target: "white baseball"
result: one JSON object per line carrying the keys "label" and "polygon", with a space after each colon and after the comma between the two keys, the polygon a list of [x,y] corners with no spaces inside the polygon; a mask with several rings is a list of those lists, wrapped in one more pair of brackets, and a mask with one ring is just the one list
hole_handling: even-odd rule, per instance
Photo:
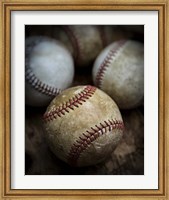
{"label": "white baseball", "polygon": [[123,129],[124,127],[122,118],[119,110],[116,104],[107,94],[93,86],[77,86],[65,90],[52,101],[48,107],[46,112],[44,115],[44,119],[46,130],[46,138],[52,151],[57,157],[73,166],[87,166],[91,165],[96,164],[104,160],[114,150],[121,139],[123,134]]}
{"label": "white baseball", "polygon": [[121,109],[128,109],[136,107],[143,103],[144,95],[144,48],[143,44],[135,41],[125,40],[121,40],[113,43],[106,47],[100,54],[95,61],[93,68],[93,80],[95,85],[100,88],[112,97]]}
{"label": "white baseball", "polygon": [[74,66],[73,59],[68,50],[59,42],[53,39],[45,37],[32,36],[26,39],[25,57],[26,61],[25,65],[25,88],[26,104],[33,106],[43,106],[48,105],[51,100],[63,90],[70,86],[72,84],[74,73]]}

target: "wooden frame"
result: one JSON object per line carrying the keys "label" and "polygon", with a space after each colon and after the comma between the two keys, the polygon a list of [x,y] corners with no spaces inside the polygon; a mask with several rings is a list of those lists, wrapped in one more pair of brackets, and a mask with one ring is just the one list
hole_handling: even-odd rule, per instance
{"label": "wooden frame", "polygon": [[[0,139],[0,199],[15,199],[24,198],[31,199],[35,197],[39,199],[50,197],[50,199],[84,199],[89,198],[98,199],[111,199],[117,196],[122,199],[124,198],[130,199],[131,196],[137,199],[148,197],[149,199],[153,197],[160,199],[169,199],[169,185],[167,179],[169,179],[169,173],[167,169],[169,169],[169,158],[168,160],[169,152],[169,135],[168,133],[169,129],[167,104],[168,100],[168,81],[167,77],[168,73],[167,64],[167,54],[169,46],[167,43],[168,42],[167,21],[167,11],[168,5],[167,1],[152,1],[148,3],[144,0],[138,2],[133,0],[123,1],[118,1],[110,0],[104,1],[92,0],[92,2],[73,0],[74,1],[44,0],[2,0],[0,4],[1,13],[0,40],[0,59],[1,65],[0,72],[0,88],[1,94],[0,98],[1,104],[1,109],[0,116],[1,114],[0,129],[1,130]],[[159,190],[71,190],[12,190],[10,187],[10,14],[12,10],[153,10],[159,11],[159,87]]]}

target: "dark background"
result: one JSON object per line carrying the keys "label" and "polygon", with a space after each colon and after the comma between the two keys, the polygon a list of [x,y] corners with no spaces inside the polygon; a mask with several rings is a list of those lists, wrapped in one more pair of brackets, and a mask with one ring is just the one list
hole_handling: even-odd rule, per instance
{"label": "dark background", "polygon": [[[50,150],[48,146],[44,137],[45,130],[44,130],[42,117],[45,111],[46,111],[46,107],[37,108],[25,105],[25,174],[28,175],[143,175],[144,173],[144,107],[143,105],[135,109],[125,110],[120,110],[124,121],[125,127],[124,135],[122,140],[117,147],[113,153],[102,163],[98,164],[94,166],[79,168],[75,168],[71,167],[57,158]],[[144,43],[144,26],[138,25],[121,25],[119,26],[112,26],[115,31],[113,36],[114,40],[125,39],[130,39],[139,41]],[[83,69],[79,69],[75,68],[75,77],[72,86],[83,85],[89,84],[93,85],[91,73],[91,67],[87,67]],[[49,37],[53,37],[52,32],[53,26],[31,25],[25,25],[25,38],[34,35],[45,35]]]}

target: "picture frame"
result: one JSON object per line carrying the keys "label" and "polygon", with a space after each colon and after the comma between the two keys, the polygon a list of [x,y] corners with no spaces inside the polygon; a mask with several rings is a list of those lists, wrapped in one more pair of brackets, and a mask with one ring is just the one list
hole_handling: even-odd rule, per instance
{"label": "picture frame", "polygon": [[[168,1],[152,1],[148,3],[145,1],[141,1],[137,2],[133,0],[116,2],[117,1],[98,1],[98,0],[90,2],[82,1],[62,1],[56,0],[54,1],[50,0],[46,1],[32,0],[23,1],[19,0],[9,0],[5,1],[1,1],[0,5],[1,15],[0,38],[1,44],[0,48],[1,76],[0,80],[1,84],[1,114],[0,131],[1,129],[0,138],[0,153],[1,157],[0,162],[0,175],[1,179],[0,186],[0,199],[20,199],[24,198],[31,199],[35,198],[38,199],[47,198],[54,199],[84,199],[88,198],[97,199],[112,199],[117,197],[121,199],[125,198],[128,199],[134,198],[135,199],[140,199],[147,198],[168,199],[169,195],[169,186],[168,182],[169,176],[168,170],[169,166],[168,160],[169,150],[169,136],[168,132],[169,128],[168,119],[168,109],[167,105],[168,99],[168,77],[167,79],[168,74],[167,63],[168,65],[167,55],[169,46],[168,41],[168,31],[167,27],[168,23]],[[159,160],[158,164],[159,170],[159,188],[156,190],[151,189],[145,190],[79,190],[33,190],[20,189],[14,190],[10,188],[11,182],[11,139],[11,108],[10,110],[11,102],[11,80],[10,55],[11,57],[10,48],[11,34],[10,30],[11,22],[11,12],[15,10],[21,11],[34,10],[46,10],[50,11],[55,10],[73,11],[82,10],[95,10],[108,11],[112,10],[121,11],[133,11],[135,10],[158,11],[159,15],[159,90],[159,156]]]}

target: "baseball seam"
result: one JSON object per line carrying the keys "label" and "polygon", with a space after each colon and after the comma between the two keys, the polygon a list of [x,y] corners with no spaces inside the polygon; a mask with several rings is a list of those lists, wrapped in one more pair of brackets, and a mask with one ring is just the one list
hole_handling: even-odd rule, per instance
{"label": "baseball seam", "polygon": [[104,134],[108,131],[113,131],[111,130],[116,129],[122,130],[124,129],[124,125],[122,121],[120,120],[116,120],[117,119],[113,120],[108,120],[101,123],[90,128],[90,130],[86,130],[83,134],[82,132],[82,136],[80,136],[72,146],[69,152],[68,156],[68,160],[71,165],[76,166],[77,161],[80,156],[84,150],[88,148],[91,144],[94,141],[99,137]]}
{"label": "baseball seam", "polygon": [[32,50],[32,48],[40,42],[44,40],[43,39],[41,36],[38,41],[33,42],[32,45],[27,45],[27,50],[25,56],[26,57],[25,60],[25,78],[28,83],[36,90],[41,93],[46,95],[49,96],[53,97],[57,95],[61,92],[61,89],[56,88],[48,85],[49,84],[44,83],[38,79],[29,66],[30,53]]}
{"label": "baseball seam", "polygon": [[69,37],[72,44],[75,55],[74,56],[76,63],[79,63],[79,60],[82,59],[82,47],[81,43],[79,39],[79,37],[75,31],[70,27],[72,26],[62,26],[62,27],[65,32]]}
{"label": "baseball seam", "polygon": [[119,41],[117,46],[116,47],[116,48],[113,47],[108,53],[108,54],[103,61],[100,66],[97,73],[95,81],[96,81],[96,84],[100,89],[103,81],[103,78],[107,69],[110,65],[116,56],[116,55],[124,44],[126,43],[126,40],[122,40],[120,41]]}
{"label": "baseball seam", "polygon": [[43,94],[53,97],[57,95],[61,92],[61,89],[58,89],[53,87],[41,82],[35,75],[31,69],[30,68],[26,68],[25,76],[27,81],[34,89]]}
{"label": "baseball seam", "polygon": [[102,43],[102,46],[105,47],[108,43],[107,39],[104,28],[105,27],[102,26],[98,27],[99,32]]}
{"label": "baseball seam", "polygon": [[67,102],[62,103],[62,104],[51,111],[48,112],[44,114],[43,118],[45,123],[53,120],[66,114],[67,113],[69,113],[70,109],[73,110],[81,105],[88,99],[93,95],[96,89],[97,88],[89,85],[88,85],[80,92],[74,96],[70,98]]}

